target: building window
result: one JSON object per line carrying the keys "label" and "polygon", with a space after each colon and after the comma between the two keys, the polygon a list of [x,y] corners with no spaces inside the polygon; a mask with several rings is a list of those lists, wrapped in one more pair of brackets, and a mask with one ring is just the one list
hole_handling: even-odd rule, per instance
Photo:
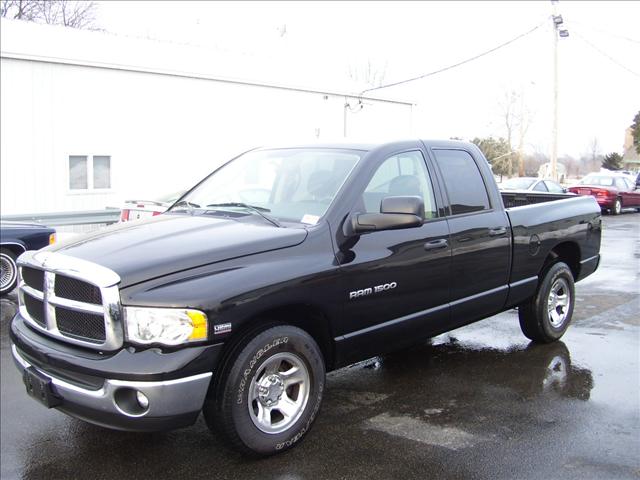
{"label": "building window", "polygon": [[73,191],[82,190],[90,190],[111,189],[111,157],[101,155],[89,156],[71,155],[69,158],[69,189]]}

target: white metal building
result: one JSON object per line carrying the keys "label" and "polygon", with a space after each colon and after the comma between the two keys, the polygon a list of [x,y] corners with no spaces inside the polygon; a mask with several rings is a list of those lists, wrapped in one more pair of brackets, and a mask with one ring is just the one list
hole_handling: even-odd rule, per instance
{"label": "white metal building", "polygon": [[266,59],[191,46],[120,37],[115,35],[2,19],[0,49],[0,122],[1,214],[17,214],[119,207],[124,199],[153,197],[186,188],[233,155],[262,144],[273,144],[283,140],[308,141],[315,139],[407,137],[412,133],[412,103],[371,97],[360,98],[326,88],[298,87],[300,68],[294,58],[287,69]]}

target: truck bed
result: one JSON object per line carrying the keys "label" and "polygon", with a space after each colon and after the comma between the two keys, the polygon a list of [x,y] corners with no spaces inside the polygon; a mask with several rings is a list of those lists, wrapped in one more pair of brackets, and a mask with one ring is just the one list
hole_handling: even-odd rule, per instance
{"label": "truck bed", "polygon": [[500,191],[503,202],[505,208],[510,208],[523,206],[532,204],[543,203],[569,198],[575,198],[574,194],[563,193],[561,194],[526,191]]}
{"label": "truck bed", "polygon": [[[578,280],[591,273],[589,265],[598,255],[600,244],[600,212],[594,197],[585,196],[541,194],[507,193],[505,202],[519,203],[521,205],[505,208],[512,227],[512,266],[510,281],[511,286],[520,285],[512,292],[510,304],[531,295],[531,288],[535,286],[540,268],[540,258],[546,258],[552,247],[557,247],[558,239],[562,239],[564,244],[571,244],[579,246],[575,252],[576,256],[573,262],[569,262]],[[548,204],[553,201],[553,205]]]}

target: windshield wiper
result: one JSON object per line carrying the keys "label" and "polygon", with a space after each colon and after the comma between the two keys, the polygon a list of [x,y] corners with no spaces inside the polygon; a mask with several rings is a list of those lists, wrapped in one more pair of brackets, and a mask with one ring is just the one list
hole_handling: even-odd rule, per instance
{"label": "windshield wiper", "polygon": [[206,207],[238,207],[247,209],[256,213],[277,227],[282,227],[279,221],[273,217],[264,213],[265,212],[270,212],[270,209],[258,206],[255,206],[240,202],[228,202],[224,203],[220,203],[210,204]]}
{"label": "windshield wiper", "polygon": [[196,208],[200,208],[200,205],[199,205],[185,200],[181,200],[172,206],[171,209],[173,212],[174,208],[182,206],[186,206],[189,213],[193,214],[193,209]]}

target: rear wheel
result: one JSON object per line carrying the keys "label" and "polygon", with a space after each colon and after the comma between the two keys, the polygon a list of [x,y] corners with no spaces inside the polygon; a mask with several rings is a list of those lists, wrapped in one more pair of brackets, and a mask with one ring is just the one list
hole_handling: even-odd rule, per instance
{"label": "rear wheel", "polygon": [[621,213],[622,207],[622,203],[620,198],[616,198],[614,205],[611,211],[612,215],[618,215]]}
{"label": "rear wheel", "polygon": [[558,262],[549,267],[543,277],[534,296],[519,306],[519,318],[522,331],[526,337],[536,342],[547,343],[557,340],[562,337],[569,325],[572,316],[575,300],[573,275],[568,266],[562,262]]}
{"label": "rear wheel", "polygon": [[0,248],[0,295],[6,294],[12,291],[15,287],[17,283],[17,275],[16,256],[12,251],[5,248]]}
{"label": "rear wheel", "polygon": [[319,347],[310,335],[296,327],[283,325],[270,328],[247,339],[236,347],[223,368],[220,380],[205,404],[204,413],[208,425],[212,431],[219,431],[227,437],[232,446],[244,453],[259,456],[271,455],[292,447],[301,440],[308,431],[316,417],[322,400],[325,378],[324,361]]}

